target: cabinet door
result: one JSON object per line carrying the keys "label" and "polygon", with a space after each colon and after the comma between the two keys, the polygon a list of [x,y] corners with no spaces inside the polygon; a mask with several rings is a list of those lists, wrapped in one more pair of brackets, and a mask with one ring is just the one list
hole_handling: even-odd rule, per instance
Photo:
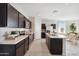
{"label": "cabinet door", "polygon": [[0,27],[4,27],[7,26],[7,4],[5,3],[0,3]]}
{"label": "cabinet door", "polygon": [[34,34],[31,34],[31,42],[33,42],[34,38]]}
{"label": "cabinet door", "polygon": [[7,27],[17,28],[18,26],[18,11],[13,7],[9,4],[8,5],[8,18],[7,23]]}
{"label": "cabinet door", "polygon": [[46,25],[44,24],[42,24],[41,27],[41,29],[46,29]]}
{"label": "cabinet door", "polygon": [[19,28],[24,28],[24,17],[20,12],[19,15]]}
{"label": "cabinet door", "polygon": [[29,37],[29,44],[33,43],[32,42],[32,34],[30,34]]}
{"label": "cabinet door", "polygon": [[25,23],[25,25],[26,23],[25,28],[29,29],[30,28],[30,24],[27,18],[23,18],[26,20]]}
{"label": "cabinet door", "polygon": [[16,51],[16,56],[23,56],[24,54],[24,44],[23,44],[17,48]]}
{"label": "cabinet door", "polygon": [[50,50],[52,54],[61,55],[62,55],[62,50],[63,46],[62,45],[63,39],[61,38],[55,38],[51,39],[50,43],[51,41],[50,46]]}
{"label": "cabinet door", "polygon": [[50,39],[47,34],[46,39],[46,44],[48,48],[49,50],[50,48]]}
{"label": "cabinet door", "polygon": [[27,37],[25,40],[25,54],[29,48],[29,39]]}
{"label": "cabinet door", "polygon": [[26,28],[29,29],[29,23],[26,19]]}
{"label": "cabinet door", "polygon": [[34,38],[34,34],[30,34],[29,37],[29,45],[33,42]]}
{"label": "cabinet door", "polygon": [[0,44],[0,56],[15,56],[16,55],[15,52],[15,45],[4,44]]}

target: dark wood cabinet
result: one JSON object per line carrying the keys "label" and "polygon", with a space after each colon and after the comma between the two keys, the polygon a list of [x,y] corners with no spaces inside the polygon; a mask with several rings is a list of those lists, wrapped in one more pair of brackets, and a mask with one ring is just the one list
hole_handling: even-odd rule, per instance
{"label": "dark wood cabinet", "polygon": [[46,29],[46,25],[44,24],[42,24],[41,27],[41,29]]}
{"label": "dark wood cabinet", "polygon": [[17,48],[23,44],[24,44],[24,40],[20,41],[20,42],[16,44],[16,48]]}
{"label": "dark wood cabinet", "polygon": [[62,53],[63,50],[62,47],[63,49],[62,44],[63,46],[62,41],[64,39],[60,38],[56,38],[52,39],[49,40],[51,40],[50,43],[50,48],[51,46],[50,51],[52,54],[57,54],[55,55],[59,54],[57,55],[62,55],[63,51]]}
{"label": "dark wood cabinet", "polygon": [[52,55],[62,55],[63,51],[63,38],[54,38],[46,37],[46,44],[49,50]]}
{"label": "dark wood cabinet", "polygon": [[46,33],[45,35],[46,31],[46,24],[41,24],[41,38],[46,38]]}
{"label": "dark wood cabinet", "polygon": [[0,3],[0,27],[6,27],[7,25],[7,16],[5,15],[7,15],[6,11],[7,13],[7,4]]}
{"label": "dark wood cabinet", "polygon": [[25,51],[24,50],[24,44],[20,45],[16,50],[16,56],[23,56]]}
{"label": "dark wood cabinet", "polygon": [[13,7],[9,4],[7,3],[0,3],[0,27],[14,27],[14,28],[18,27],[18,11]]}
{"label": "dark wood cabinet", "polygon": [[13,7],[9,4],[7,4],[8,8],[7,13],[8,14],[7,17],[7,27],[16,28],[18,28],[18,11]]}
{"label": "dark wood cabinet", "polygon": [[11,5],[8,3],[0,3],[0,27],[4,27],[17,28],[26,28],[24,27],[29,28],[31,28],[31,21],[29,20],[23,15],[18,11]]}
{"label": "dark wood cabinet", "polygon": [[25,28],[25,21],[24,17],[20,12],[19,14],[19,28]]}
{"label": "dark wood cabinet", "polygon": [[30,29],[31,29],[31,21],[26,18],[24,18],[25,20],[25,24],[26,22],[25,27],[25,28]]}
{"label": "dark wood cabinet", "polygon": [[28,37],[24,39],[23,40],[16,44],[0,44],[0,56],[21,56],[25,55],[26,51],[27,52],[29,48],[29,38]]}
{"label": "dark wood cabinet", "polygon": [[28,51],[29,47],[29,38],[28,37],[26,38],[22,41],[17,44],[16,47],[16,55],[18,56],[22,56]]}
{"label": "dark wood cabinet", "polygon": [[0,56],[15,56],[16,54],[15,45],[4,44],[0,44]]}
{"label": "dark wood cabinet", "polygon": [[29,45],[33,42],[34,38],[34,34],[35,33],[29,35]]}
{"label": "dark wood cabinet", "polygon": [[29,38],[26,38],[25,41],[25,53],[28,51],[29,47]]}

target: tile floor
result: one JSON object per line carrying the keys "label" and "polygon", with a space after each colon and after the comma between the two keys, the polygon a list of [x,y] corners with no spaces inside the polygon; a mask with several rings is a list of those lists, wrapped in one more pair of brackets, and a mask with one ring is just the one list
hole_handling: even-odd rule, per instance
{"label": "tile floor", "polygon": [[51,56],[51,54],[49,52],[45,42],[45,39],[36,39],[38,40],[34,40],[30,47],[30,48],[25,55],[26,56]]}
{"label": "tile floor", "polygon": [[[30,48],[25,55],[26,56],[54,56],[50,54],[46,45],[45,40],[46,39],[37,39],[39,40],[34,40],[30,47]],[[66,55],[67,56],[79,56],[79,44],[76,45],[71,44],[71,42],[65,41],[66,43],[66,47],[64,44],[65,48],[63,49],[64,51],[65,49],[64,56]],[[77,42],[79,43],[79,41]]]}

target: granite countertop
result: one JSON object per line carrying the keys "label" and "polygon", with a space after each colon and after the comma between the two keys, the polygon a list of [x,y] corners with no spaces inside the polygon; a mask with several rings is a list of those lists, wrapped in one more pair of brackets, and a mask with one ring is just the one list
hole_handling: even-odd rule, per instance
{"label": "granite countertop", "polygon": [[52,35],[47,33],[45,34],[49,36],[47,37],[54,38],[66,38],[66,36],[61,34]]}
{"label": "granite countertop", "polygon": [[6,37],[0,37],[0,44],[16,44],[21,41],[28,37],[28,35],[23,35],[16,37],[15,40],[11,40],[10,39],[8,40],[4,38]]}

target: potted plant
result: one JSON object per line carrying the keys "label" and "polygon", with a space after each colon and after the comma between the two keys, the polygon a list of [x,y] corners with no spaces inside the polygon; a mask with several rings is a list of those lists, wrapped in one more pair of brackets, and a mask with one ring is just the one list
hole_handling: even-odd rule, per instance
{"label": "potted plant", "polygon": [[72,23],[70,26],[70,31],[73,33],[75,33],[76,29],[75,23]]}

